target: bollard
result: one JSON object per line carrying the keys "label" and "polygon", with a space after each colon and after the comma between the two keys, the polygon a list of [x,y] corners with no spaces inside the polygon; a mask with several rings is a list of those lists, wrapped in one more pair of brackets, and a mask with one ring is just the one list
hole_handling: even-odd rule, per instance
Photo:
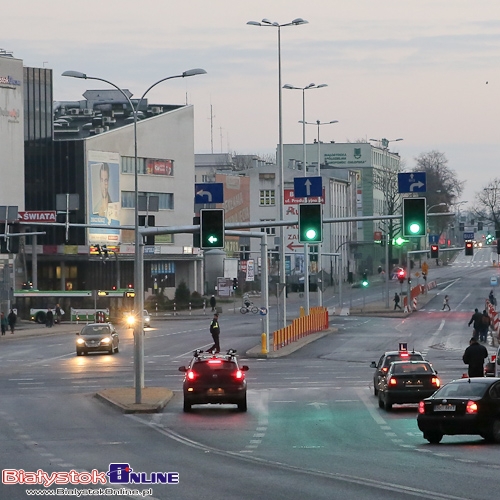
{"label": "bollard", "polygon": [[191,302],[189,302],[189,315],[191,315],[192,314],[191,309]]}
{"label": "bollard", "polygon": [[268,354],[267,348],[266,347],[266,340],[267,338],[266,333],[262,333],[261,338],[261,353],[264,354]]}
{"label": "bollard", "polygon": [[174,303],[173,306],[173,315],[176,316],[176,303]]}
{"label": "bollard", "polygon": [[206,315],[206,300],[204,300],[203,303],[203,314]]}

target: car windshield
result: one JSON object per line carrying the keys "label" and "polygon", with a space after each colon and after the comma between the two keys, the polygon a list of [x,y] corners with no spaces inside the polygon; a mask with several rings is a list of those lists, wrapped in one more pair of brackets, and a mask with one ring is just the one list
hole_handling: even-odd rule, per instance
{"label": "car windshield", "polygon": [[147,310],[143,310],[143,314],[144,316],[148,316],[149,314]]}
{"label": "car windshield", "polygon": [[108,325],[86,325],[88,326],[84,327],[80,334],[81,335],[85,336],[90,335],[109,335],[110,333],[110,329]]}
{"label": "car windshield", "polygon": [[434,395],[434,397],[441,398],[458,398],[481,397],[485,394],[486,390],[489,386],[489,384],[483,383],[449,383],[437,391]]}

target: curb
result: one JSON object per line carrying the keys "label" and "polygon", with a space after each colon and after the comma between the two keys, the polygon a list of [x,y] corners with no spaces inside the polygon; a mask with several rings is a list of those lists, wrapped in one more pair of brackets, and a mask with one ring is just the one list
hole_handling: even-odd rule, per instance
{"label": "curb", "polygon": [[141,394],[143,403],[135,403],[135,388],[126,387],[128,388],[117,388],[104,390],[95,394],[96,398],[119,410],[124,414],[141,413],[158,413],[166,406],[173,396],[173,391],[169,389],[160,387],[154,387],[142,388]]}

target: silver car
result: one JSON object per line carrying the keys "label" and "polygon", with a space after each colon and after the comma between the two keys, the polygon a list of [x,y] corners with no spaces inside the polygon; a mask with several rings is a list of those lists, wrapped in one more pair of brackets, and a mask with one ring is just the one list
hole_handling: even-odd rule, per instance
{"label": "silver car", "polygon": [[103,351],[111,354],[119,352],[119,337],[117,331],[111,323],[95,323],[84,326],[80,333],[77,333],[76,346],[76,353],[78,356],[92,352],[96,352]]}

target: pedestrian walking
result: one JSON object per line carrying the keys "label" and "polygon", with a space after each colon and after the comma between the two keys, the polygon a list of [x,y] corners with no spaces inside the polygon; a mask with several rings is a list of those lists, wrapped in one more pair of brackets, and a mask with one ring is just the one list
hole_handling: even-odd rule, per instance
{"label": "pedestrian walking", "polygon": [[212,295],[210,299],[210,304],[212,312],[215,312],[216,310],[216,299],[214,295]]}
{"label": "pedestrian walking", "polygon": [[479,337],[480,342],[486,342],[491,321],[488,314],[486,310],[483,310],[482,319],[482,326],[481,331]]}
{"label": "pedestrian walking", "polygon": [[482,320],[483,316],[481,312],[476,308],[468,324],[469,327],[472,323],[473,325],[473,337],[477,339],[479,338],[479,335],[482,328]]}
{"label": "pedestrian walking", "polygon": [[442,310],[445,310],[445,308],[448,308],[448,311],[452,311],[451,310],[449,303],[449,298],[446,294],[443,300],[443,306]]}
{"label": "pedestrian walking", "polygon": [[484,377],[484,361],[488,356],[488,352],[485,346],[478,343],[476,338],[472,337],[469,343],[470,345],[466,349],[463,355],[463,362],[468,365],[468,373],[469,377]]}
{"label": "pedestrian walking", "polygon": [[394,305],[394,310],[399,309],[401,310],[402,309],[399,303],[400,303],[400,297],[398,293],[396,291],[394,298],[393,297]]}
{"label": "pedestrian walking", "polygon": [[12,334],[14,334],[17,317],[16,313],[11,309],[9,314],[8,317],[8,323],[10,327],[11,333]]}
{"label": "pedestrian walking", "polygon": [[49,308],[46,315],[46,327],[50,328],[53,326],[54,320],[54,315],[51,309]]}
{"label": "pedestrian walking", "polygon": [[218,320],[218,315],[216,312],[210,325],[210,332],[212,336],[214,342],[213,346],[208,349],[207,352],[218,353],[220,352],[220,345],[219,340],[220,332],[220,328]]}
{"label": "pedestrian walking", "polygon": [[55,322],[59,324],[60,324],[62,320],[62,316],[63,312],[61,308],[59,303],[57,303],[55,309]]}
{"label": "pedestrian walking", "polygon": [[8,320],[4,313],[2,312],[0,316],[1,336],[5,335],[8,325]]}
{"label": "pedestrian walking", "polygon": [[493,290],[491,290],[489,294],[489,295],[488,299],[490,303],[494,306],[498,305],[497,304],[497,302],[493,292]]}

